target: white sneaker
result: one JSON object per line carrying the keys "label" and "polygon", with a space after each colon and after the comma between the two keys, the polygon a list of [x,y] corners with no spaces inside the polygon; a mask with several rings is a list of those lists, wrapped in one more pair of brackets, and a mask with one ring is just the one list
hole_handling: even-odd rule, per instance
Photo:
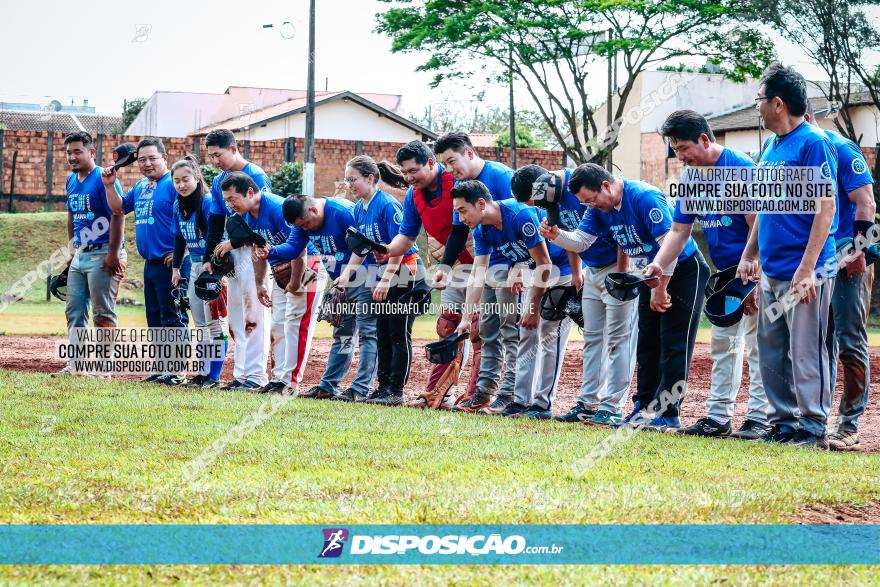
{"label": "white sneaker", "polygon": [[74,375],[73,371],[69,365],[65,365],[63,369],[51,374],[51,378],[70,376]]}
{"label": "white sneaker", "polygon": [[447,392],[442,401],[439,409],[445,410],[449,410],[456,405],[457,391],[456,387],[452,386]]}

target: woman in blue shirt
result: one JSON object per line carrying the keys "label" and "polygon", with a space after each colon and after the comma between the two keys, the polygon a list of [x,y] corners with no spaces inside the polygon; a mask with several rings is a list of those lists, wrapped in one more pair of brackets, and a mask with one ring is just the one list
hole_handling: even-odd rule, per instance
{"label": "woman in blue shirt", "polygon": [[[224,333],[224,322],[222,317],[212,318],[211,304],[198,298],[195,293],[195,283],[201,271],[212,200],[195,158],[187,156],[174,164],[171,169],[172,178],[177,197],[173,205],[174,253],[172,263],[172,284],[178,288],[182,282],[186,282],[189,304],[196,328],[207,329],[214,342],[223,344],[223,358],[226,353],[227,339]],[[220,373],[224,362],[222,358],[210,362],[210,368],[200,372],[187,383],[187,387],[213,388],[219,385]],[[190,274],[186,276],[180,276],[180,267],[187,248],[192,259]],[[210,345],[212,341],[206,337],[200,344],[204,346]],[[203,351],[202,356],[210,356]]]}
{"label": "woman in blue shirt", "polygon": [[[378,387],[365,401],[381,405],[401,405],[403,401],[403,388],[407,380],[412,360],[412,326],[416,315],[402,306],[409,292],[424,279],[424,268],[417,255],[418,247],[414,245],[403,255],[394,257],[372,254],[362,258],[354,254],[338,280],[338,284],[347,285],[360,265],[366,261],[372,291],[373,311],[377,319],[378,365],[377,373]],[[360,155],[348,161],[345,170],[345,181],[350,191],[357,199],[353,212],[357,230],[375,242],[388,245],[398,233],[403,213],[402,205],[397,199],[378,188],[380,179],[388,185],[402,189],[409,187],[399,170],[385,161],[377,164],[371,157]],[[381,275],[377,283],[373,277]]]}

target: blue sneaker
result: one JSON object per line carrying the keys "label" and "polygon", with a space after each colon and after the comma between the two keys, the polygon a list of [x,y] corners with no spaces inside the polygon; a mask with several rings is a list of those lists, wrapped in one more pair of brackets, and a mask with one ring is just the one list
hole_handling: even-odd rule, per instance
{"label": "blue sneaker", "polygon": [[680,422],[678,417],[666,416],[657,416],[644,427],[649,430],[666,433],[667,432],[677,432],[681,427]]}
{"label": "blue sneaker", "polygon": [[617,424],[613,425],[615,427],[630,427],[634,428],[639,427],[644,427],[647,423],[646,418],[646,414],[641,414],[641,405],[640,401],[635,401],[632,411],[621,421]]}

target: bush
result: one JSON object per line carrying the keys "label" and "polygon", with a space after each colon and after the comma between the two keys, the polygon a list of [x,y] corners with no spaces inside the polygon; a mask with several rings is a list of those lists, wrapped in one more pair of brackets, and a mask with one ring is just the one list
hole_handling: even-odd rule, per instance
{"label": "bush", "polygon": [[209,164],[201,164],[200,169],[201,173],[209,189],[211,188],[214,178],[221,173],[221,170],[213,165]]}
{"label": "bush", "polygon": [[281,165],[277,171],[270,176],[270,180],[272,185],[272,192],[283,197],[291,196],[292,195],[302,193],[303,165],[301,162],[286,162]]}

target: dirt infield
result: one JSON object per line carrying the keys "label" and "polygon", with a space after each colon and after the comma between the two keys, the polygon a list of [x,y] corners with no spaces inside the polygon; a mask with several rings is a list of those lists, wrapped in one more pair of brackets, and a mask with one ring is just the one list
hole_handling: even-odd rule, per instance
{"label": "dirt infield", "polygon": [[[1,336],[0,341],[0,369],[5,369],[36,372],[52,372],[61,368],[63,363],[55,359],[54,345],[62,339],[55,337],[31,337]],[[694,357],[690,373],[688,392],[682,405],[682,423],[686,426],[705,414],[705,404],[709,390],[711,363],[708,344],[698,344],[694,352]],[[563,413],[572,406],[580,385],[581,373],[580,344],[568,344],[559,390],[553,408],[555,413]],[[880,380],[880,369],[874,368],[871,374],[872,390],[867,410],[860,423],[862,450],[880,452]],[[426,360],[423,348],[426,341],[415,341],[414,346],[414,363],[406,390],[407,398],[414,398],[427,380],[431,365]],[[308,368],[299,389],[304,390],[319,382],[323,367],[326,363],[331,341],[324,339],[314,341]],[[746,415],[748,377],[744,375],[741,392],[736,403],[735,416],[735,426],[739,425]],[[880,349],[871,349],[871,365],[880,365]],[[231,353],[223,372],[223,379],[231,379]],[[466,381],[470,365],[462,375],[462,381]],[[839,385],[835,397],[841,392]],[[342,385],[349,382],[348,377]]]}

